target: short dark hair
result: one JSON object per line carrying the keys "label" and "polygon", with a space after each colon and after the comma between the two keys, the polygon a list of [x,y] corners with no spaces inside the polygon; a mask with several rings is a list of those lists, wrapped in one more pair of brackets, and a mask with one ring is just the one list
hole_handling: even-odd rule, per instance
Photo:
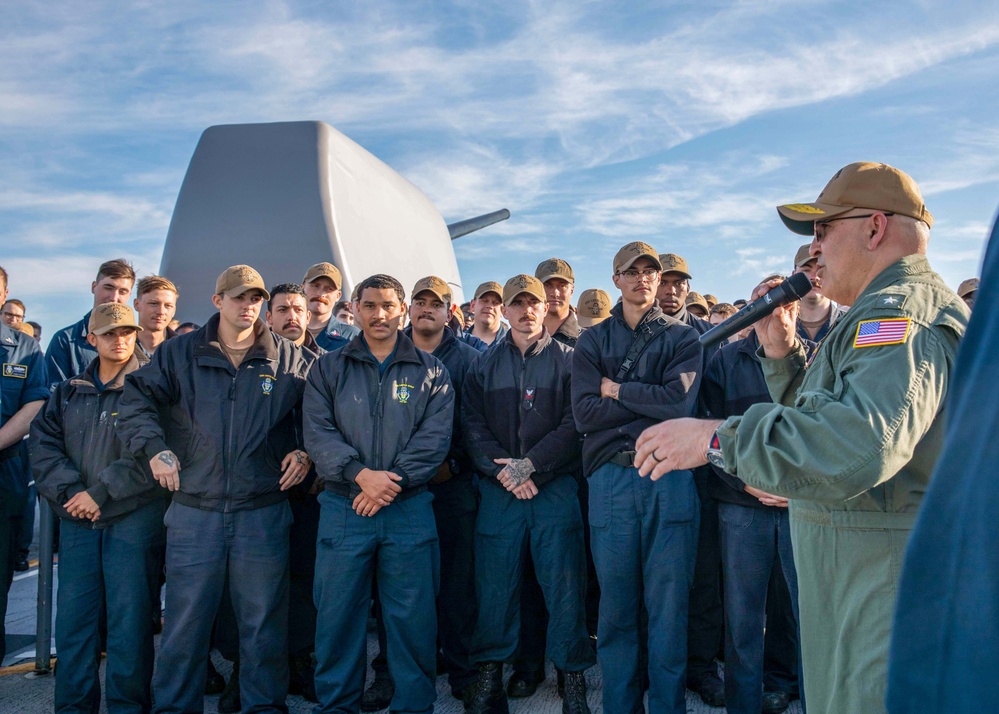
{"label": "short dark hair", "polygon": [[133,267],[126,259],[120,258],[105,262],[100,266],[95,280],[99,282],[102,277],[108,277],[116,279],[126,278],[135,283],[135,272]]}
{"label": "short dark hair", "polygon": [[271,311],[274,298],[280,294],[301,295],[305,300],[307,306],[308,304],[308,299],[302,285],[295,283],[284,283],[273,287],[269,291],[271,297],[268,301],[267,310]]}
{"label": "short dark hair", "polygon": [[732,304],[736,307],[740,309],[748,304],[748,300],[744,299],[738,299],[734,300]]}
{"label": "short dark hair", "polygon": [[385,274],[375,274],[365,279],[358,285],[357,292],[359,302],[363,295],[363,291],[368,288],[379,289],[391,289],[395,291],[399,299],[400,303],[404,303],[406,294],[404,289],[400,281],[393,277]]}
{"label": "short dark hair", "polygon": [[188,329],[197,330],[201,328],[200,324],[193,322],[183,322],[177,326],[176,330],[184,329]]}
{"label": "short dark hair", "polygon": [[30,325],[37,334],[40,335],[42,330],[42,326],[38,323],[34,321],[26,321],[25,324]]}
{"label": "short dark hair", "polygon": [[334,316],[343,309],[350,310],[350,301],[346,300],[339,300],[333,307],[332,312]]}

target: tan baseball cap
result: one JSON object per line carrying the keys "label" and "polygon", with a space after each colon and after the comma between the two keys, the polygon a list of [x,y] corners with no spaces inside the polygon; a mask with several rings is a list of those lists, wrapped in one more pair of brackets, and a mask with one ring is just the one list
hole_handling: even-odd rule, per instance
{"label": "tan baseball cap", "polygon": [[672,272],[676,272],[681,274],[688,279],[692,279],[686,260],[677,254],[666,253],[659,255],[659,260],[662,266],[663,273]]}
{"label": "tan baseball cap", "polygon": [[794,268],[797,269],[805,265],[809,262],[818,259],[810,254],[810,243],[799,246],[794,258]]}
{"label": "tan baseball cap", "polygon": [[709,306],[709,308],[713,308],[714,306],[718,304],[718,299],[714,295],[710,294],[703,294],[703,297]]}
{"label": "tan baseball cap", "polygon": [[538,265],[535,272],[535,276],[543,283],[551,279],[556,278],[562,279],[574,284],[574,274],[571,266],[565,261],[561,259],[552,257],[546,260]]}
{"label": "tan baseball cap", "polygon": [[609,294],[601,289],[588,289],[583,291],[578,301],[576,310],[578,323],[585,328],[589,328],[610,317],[610,311],[613,304]]}
{"label": "tan baseball cap", "polygon": [[270,295],[260,274],[254,269],[247,265],[236,265],[228,268],[217,278],[215,294],[224,294],[230,297],[237,297],[252,288],[261,291],[265,300],[270,300]]}
{"label": "tan baseball cap", "polygon": [[543,302],[547,302],[547,296],[542,282],[537,278],[533,276],[525,274],[519,274],[509,279],[503,288],[502,298],[504,306],[509,306],[516,297],[523,293],[527,293],[539,299]]}
{"label": "tan baseball cap", "polygon": [[626,270],[632,266],[639,258],[646,257],[651,259],[658,269],[662,270],[662,265],[659,256],[651,245],[640,241],[636,241],[627,244],[620,249],[615,256],[613,262],[613,266],[615,274]]}
{"label": "tan baseball cap", "polygon": [[34,338],[34,329],[31,325],[26,322],[21,322],[18,323],[13,327],[28,336]]}
{"label": "tan baseball cap", "polygon": [[430,291],[439,297],[444,303],[450,303],[452,299],[450,286],[442,279],[436,276],[428,276],[418,281],[415,285],[411,294],[411,299],[414,301],[418,294],[426,291]]}
{"label": "tan baseball cap", "polygon": [[932,227],[933,217],[927,209],[918,186],[912,178],[900,170],[883,163],[857,162],[840,169],[827,184],[814,203],[787,204],[776,207],[782,220],[791,231],[803,235],[814,235],[814,221],[830,218],[857,208],[863,208],[905,215],[925,222],[928,226]]}
{"label": "tan baseball cap", "polygon": [[702,306],[706,313],[710,314],[710,307],[704,297],[700,294],[696,292],[690,292],[687,297],[685,303],[687,306],[696,305]]}
{"label": "tan baseball cap", "polygon": [[958,296],[963,298],[979,289],[980,279],[978,278],[970,278],[961,282],[957,291]]}
{"label": "tan baseball cap", "polygon": [[88,327],[89,333],[99,336],[120,327],[130,327],[140,332],[142,328],[137,324],[132,308],[126,305],[118,303],[104,303],[93,309],[90,316]]}
{"label": "tan baseball cap", "polygon": [[492,281],[487,281],[478,286],[474,294],[474,299],[479,299],[486,293],[493,292],[502,299],[503,293],[503,287],[498,282]]}
{"label": "tan baseball cap", "polygon": [[340,290],[342,286],[342,279],[341,274],[337,267],[331,263],[327,262],[321,262],[311,266],[308,270],[303,279],[303,285],[310,283],[321,277],[327,277],[333,282],[337,290]]}

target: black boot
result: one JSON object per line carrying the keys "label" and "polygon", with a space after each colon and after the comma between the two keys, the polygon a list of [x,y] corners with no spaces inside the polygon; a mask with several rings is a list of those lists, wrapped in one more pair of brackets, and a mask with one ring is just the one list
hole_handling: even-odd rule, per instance
{"label": "black boot", "polygon": [[591,714],[586,699],[586,684],[583,671],[577,672],[564,672],[564,678],[565,682],[564,687],[564,695],[562,707],[563,714]]}
{"label": "black boot", "polygon": [[545,674],[543,670],[537,672],[519,671],[515,670],[508,681],[506,692],[509,698],[524,698],[532,696],[537,690],[538,686],[545,680]]}
{"label": "black boot", "polygon": [[503,673],[503,662],[484,662],[479,665],[479,678],[473,686],[474,690],[470,701],[466,708],[467,714],[509,714],[507,695],[503,689],[502,677]]}
{"label": "black boot", "polygon": [[289,694],[301,696],[309,702],[318,703],[318,699],[315,692],[314,677],[315,673],[311,655],[290,657],[289,662]]}
{"label": "black boot", "polygon": [[219,698],[217,705],[217,711],[221,714],[235,714],[241,711],[241,707],[239,681],[239,661],[234,662],[232,674],[223,691]]}
{"label": "black boot", "polygon": [[365,712],[372,712],[386,709],[390,704],[391,700],[394,695],[394,684],[388,674],[377,673],[371,685],[364,691],[361,701],[361,710]]}
{"label": "black boot", "polygon": [[225,679],[217,671],[214,667],[210,655],[207,662],[207,672],[205,690],[205,695],[219,695],[224,691],[226,683]]}

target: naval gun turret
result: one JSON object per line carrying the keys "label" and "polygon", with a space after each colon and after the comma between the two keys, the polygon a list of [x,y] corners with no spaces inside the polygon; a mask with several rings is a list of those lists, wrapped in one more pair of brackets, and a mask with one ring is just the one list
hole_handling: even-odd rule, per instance
{"label": "naval gun turret", "polygon": [[301,281],[307,267],[322,260],[336,264],[343,275],[345,293],[370,274],[387,273],[397,277],[408,291],[421,278],[433,273],[450,283],[456,304],[465,300],[451,240],[509,217],[507,209],[447,225],[428,197],[417,187],[352,140],[322,121],[212,126],[203,132],[184,178],[169,227],[159,272],[174,281],[183,297],[183,319],[203,321],[214,312],[210,300],[217,276],[229,265],[245,263],[259,270],[269,285]]}

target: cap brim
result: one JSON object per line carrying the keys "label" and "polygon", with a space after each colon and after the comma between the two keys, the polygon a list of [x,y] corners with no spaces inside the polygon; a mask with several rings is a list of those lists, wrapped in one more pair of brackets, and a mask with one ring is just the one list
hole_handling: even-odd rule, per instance
{"label": "cap brim", "polygon": [[677,273],[683,276],[689,280],[693,279],[691,275],[685,271],[674,268],[668,269],[662,269],[663,274],[672,273]]}
{"label": "cap brim", "polygon": [[622,272],[630,268],[641,258],[646,258],[654,262],[656,268],[661,272],[663,271],[662,263],[657,256],[642,253],[633,257],[618,268],[618,272]]}
{"label": "cap brim", "polygon": [[490,293],[495,294],[502,303],[503,301],[502,294],[501,294],[494,290],[486,290],[475,296],[475,300],[479,299],[483,296]]}
{"label": "cap brim", "polygon": [[528,290],[521,290],[510,297],[508,301],[504,300],[503,304],[505,307],[510,305],[517,297],[521,295],[526,294],[538,299],[543,302],[547,302],[547,296],[540,296],[535,293]]}
{"label": "cap brim", "polygon": [[97,329],[90,332],[97,336],[103,335],[113,330],[122,327],[126,327],[134,329],[136,332],[143,331],[143,328],[137,325],[117,324],[111,324]]}
{"label": "cap brim", "polygon": [[585,328],[589,328],[607,319],[607,316],[597,317],[585,317],[577,315],[577,321],[580,326]]}
{"label": "cap brim", "polygon": [[255,285],[241,285],[224,291],[224,294],[233,298],[238,297],[246,292],[250,290],[256,290],[262,293],[263,299],[269,301],[271,297],[268,291]]}
{"label": "cap brim", "polygon": [[542,277],[537,278],[543,283],[551,279],[555,279],[555,278],[563,280],[571,284],[574,284],[574,280],[565,276],[561,274],[549,274],[549,275]]}
{"label": "cap brim", "polygon": [[777,210],[782,220],[789,230],[799,235],[814,236],[814,221],[826,219],[854,209],[852,206],[840,206],[814,202],[812,203],[800,203],[777,206]]}
{"label": "cap brim", "polygon": [[441,300],[447,302],[451,301],[451,294],[442,294],[430,288],[426,288],[414,293],[411,297],[411,301],[415,301],[418,296],[424,293],[429,293],[437,297]]}
{"label": "cap brim", "polygon": [[336,290],[341,290],[341,284],[335,279],[331,276],[325,274],[321,274],[311,278],[307,280],[303,280],[303,284],[310,284],[321,278],[326,278],[330,280],[334,285]]}

